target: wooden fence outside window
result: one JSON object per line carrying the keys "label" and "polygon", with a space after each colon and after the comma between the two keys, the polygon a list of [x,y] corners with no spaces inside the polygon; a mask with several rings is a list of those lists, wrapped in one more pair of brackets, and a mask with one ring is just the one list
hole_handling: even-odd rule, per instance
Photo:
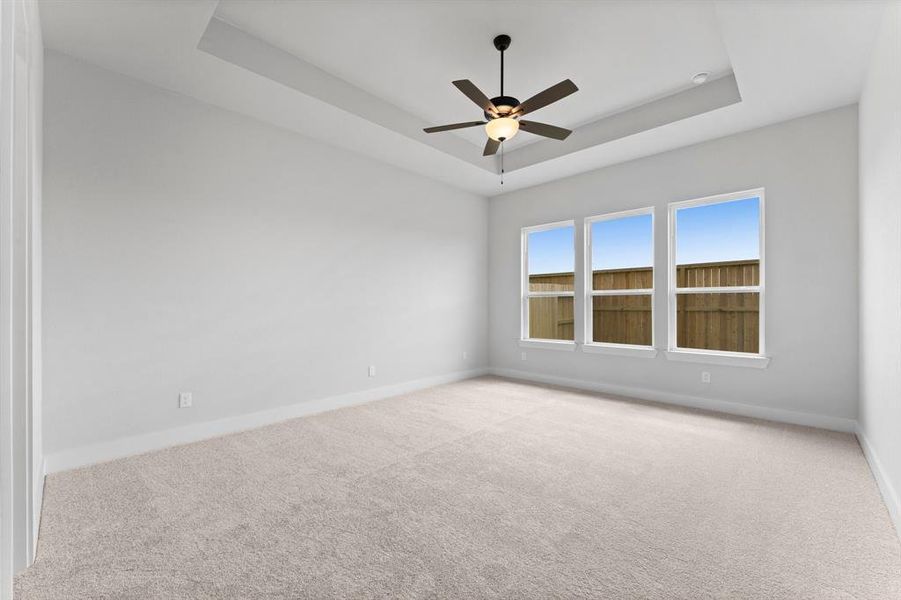
{"label": "wooden fence outside window", "polygon": [[[757,353],[759,348],[759,294],[755,293],[681,295],[677,296],[677,339],[679,347]],[[612,343],[650,345],[652,326],[651,297],[646,295],[626,295],[622,296],[597,296],[592,299],[592,340]],[[759,260],[745,260],[683,265],[677,267],[677,283],[679,287],[750,286],[759,284]],[[574,340],[574,310],[572,297],[543,297],[530,299],[529,322],[530,338]],[[653,271],[649,268],[595,270],[592,275],[594,289],[648,289],[653,287]],[[528,287],[533,291],[572,291],[574,287],[574,273],[531,274]]]}

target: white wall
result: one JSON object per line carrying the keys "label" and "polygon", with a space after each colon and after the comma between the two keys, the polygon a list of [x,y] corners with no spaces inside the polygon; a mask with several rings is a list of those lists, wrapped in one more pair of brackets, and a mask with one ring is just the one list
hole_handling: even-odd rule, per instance
{"label": "white wall", "polygon": [[873,54],[859,108],[860,130],[860,407],[859,421],[861,437],[898,528],[901,533],[901,506],[898,495],[901,490],[901,4],[893,2],[888,7]]}
{"label": "white wall", "polygon": [[[632,395],[849,429],[857,413],[858,376],[857,275],[858,262],[857,201],[857,107],[851,106],[637,160],[493,198],[489,208],[489,343],[491,368],[552,381],[559,377]],[[671,362],[661,353],[650,359],[524,348],[518,346],[520,319],[520,227],[647,206],[656,207],[655,267],[656,304],[655,340],[659,349],[666,346],[667,203],[757,187],[766,187],[766,344],[772,360],[767,370]],[[712,384],[702,385],[700,371],[712,372]],[[576,226],[577,240],[581,244],[581,226]],[[716,401],[746,405],[742,407],[720,404]],[[582,305],[577,291],[577,309]]]}
{"label": "white wall", "polygon": [[[487,200],[83,63],[55,52],[46,53],[44,262],[45,450],[57,456],[89,444],[220,419],[360,390],[483,367],[486,362],[487,269]],[[179,391],[193,392],[194,408],[177,409]],[[368,364],[377,366],[377,377],[368,378]]]}
{"label": "white wall", "polygon": [[41,368],[40,336],[41,326],[41,141],[43,48],[38,7],[36,1],[11,2],[0,5],[0,176],[0,600],[10,598],[12,573],[23,568],[33,560],[40,509],[42,485],[42,450],[40,434],[41,396],[40,378]]}

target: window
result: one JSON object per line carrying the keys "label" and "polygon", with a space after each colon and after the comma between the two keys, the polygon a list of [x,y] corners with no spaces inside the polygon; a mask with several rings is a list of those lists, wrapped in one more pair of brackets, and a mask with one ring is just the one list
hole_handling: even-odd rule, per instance
{"label": "window", "polygon": [[586,264],[591,266],[586,271],[586,289],[585,350],[591,350],[591,346],[633,346],[649,348],[653,346],[653,258],[653,208],[647,208],[588,218],[585,222],[586,250]]}
{"label": "window", "polygon": [[574,345],[574,225],[571,221],[524,228],[522,232],[522,249],[523,267],[522,290],[522,339],[528,341],[532,340],[551,341],[555,344],[565,346]]}
{"label": "window", "polygon": [[764,230],[764,191],[760,189],[750,191],[670,204],[669,343],[670,351],[723,356],[759,356],[764,354]]}

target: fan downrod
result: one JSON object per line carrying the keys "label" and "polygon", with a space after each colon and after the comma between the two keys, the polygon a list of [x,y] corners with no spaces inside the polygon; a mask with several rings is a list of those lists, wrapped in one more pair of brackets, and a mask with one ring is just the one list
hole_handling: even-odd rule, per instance
{"label": "fan downrod", "polygon": [[[507,113],[520,104],[516,98],[504,95],[504,51],[508,49],[512,41],[510,36],[506,34],[500,34],[493,39],[493,43],[496,49],[501,53],[500,62],[500,95],[490,100],[495,107],[503,107],[500,116],[506,116]],[[489,120],[496,117],[485,112],[485,117]]]}

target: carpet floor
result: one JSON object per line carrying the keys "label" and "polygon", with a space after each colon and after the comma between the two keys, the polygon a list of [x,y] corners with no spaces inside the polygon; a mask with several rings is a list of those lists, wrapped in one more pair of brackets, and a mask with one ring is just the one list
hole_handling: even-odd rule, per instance
{"label": "carpet floor", "polygon": [[901,547],[871,474],[854,436],[491,378],[479,378],[192,444],[58,474],[47,478],[38,554],[35,564],[15,578],[16,600],[61,599],[512,598],[696,599],[901,599]]}

